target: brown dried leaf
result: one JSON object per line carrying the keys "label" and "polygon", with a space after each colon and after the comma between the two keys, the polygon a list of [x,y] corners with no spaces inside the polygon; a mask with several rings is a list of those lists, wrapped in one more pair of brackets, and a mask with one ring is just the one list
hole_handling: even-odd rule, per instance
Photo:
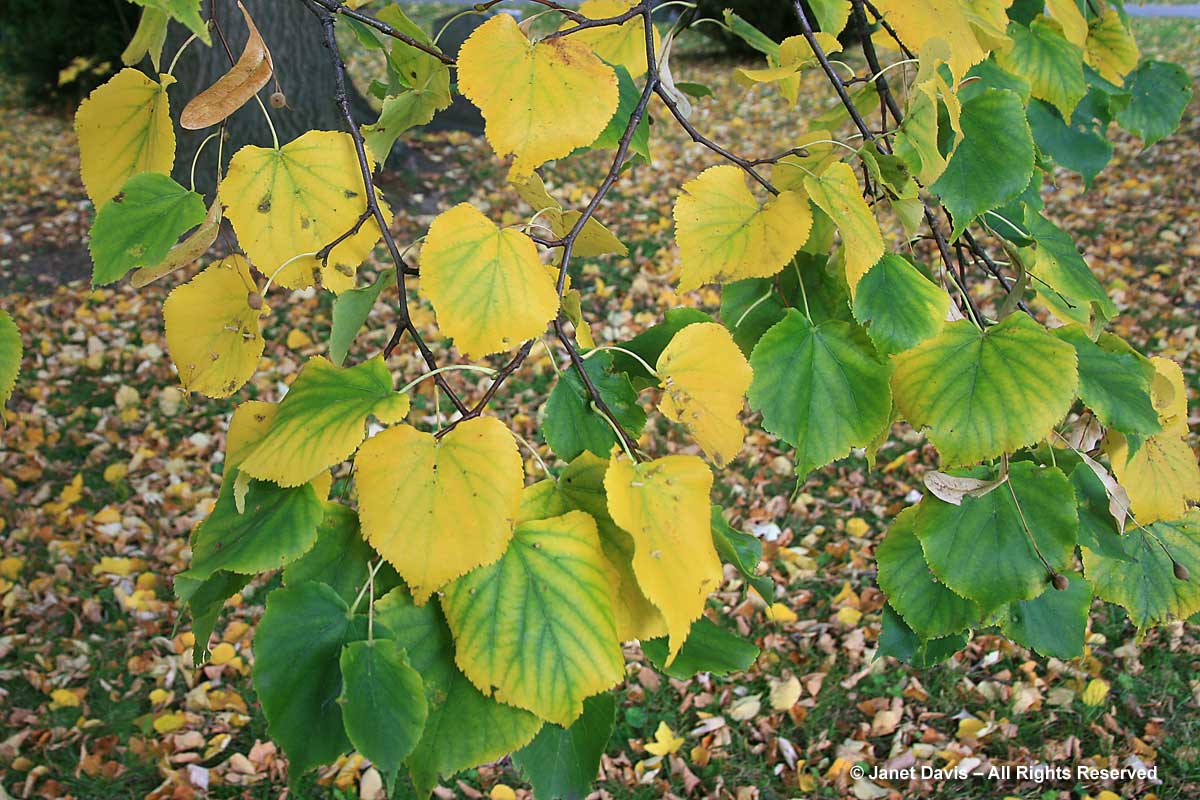
{"label": "brown dried leaf", "polygon": [[243,14],[249,30],[249,36],[244,49],[236,64],[210,87],[192,99],[184,108],[180,117],[180,127],[192,130],[202,129],[219,123],[247,102],[267,84],[273,72],[273,65],[269,51],[245,7],[239,2],[239,7]]}

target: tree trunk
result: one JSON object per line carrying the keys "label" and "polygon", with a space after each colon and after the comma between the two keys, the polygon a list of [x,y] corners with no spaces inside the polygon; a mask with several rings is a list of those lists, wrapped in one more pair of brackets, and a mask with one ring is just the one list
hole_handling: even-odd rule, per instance
{"label": "tree trunk", "polygon": [[[345,123],[335,101],[335,78],[318,19],[299,0],[243,0],[272,55],[276,75],[260,93],[282,145],[309,130],[345,130]],[[196,41],[183,54],[174,73],[179,83],[170,90],[173,117],[177,123],[179,114],[188,101],[230,69],[230,59],[215,29],[211,49]],[[257,102],[251,101],[229,117],[223,152],[223,168],[242,145],[271,146],[272,138]],[[206,0],[201,7],[206,18],[213,10],[233,58],[238,59],[247,37],[247,28],[235,0]],[[174,177],[185,186],[189,185],[193,158],[201,142],[217,128],[190,131],[177,128],[177,147]],[[214,140],[203,149],[196,167],[196,189],[209,195],[214,189],[218,149]],[[373,121],[375,113],[351,85],[351,107],[359,124]],[[187,31],[173,23],[164,54],[164,69],[186,37]],[[277,81],[288,102],[286,108],[273,109],[268,101]]]}

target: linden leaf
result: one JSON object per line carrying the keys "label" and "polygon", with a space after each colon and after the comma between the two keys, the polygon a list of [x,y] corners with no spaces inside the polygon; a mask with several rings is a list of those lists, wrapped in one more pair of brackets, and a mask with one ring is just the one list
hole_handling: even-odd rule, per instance
{"label": "linden leaf", "polygon": [[846,265],[846,280],[853,298],[858,284],[862,277],[884,255],[884,245],[880,229],[870,208],[863,199],[859,185],[852,168],[843,161],[831,165],[822,175],[805,177],[804,184],[813,202],[835,222],[842,239],[842,247]]}
{"label": "linden leaf", "polygon": [[1083,47],[1088,35],[1088,24],[1080,10],[1076,0],[1047,0],[1048,16],[1060,25],[1062,36],[1075,45]]}
{"label": "linden leaf", "polygon": [[539,260],[535,245],[529,237],[519,231],[499,228],[473,206],[464,202],[439,215],[431,225],[420,255],[422,286],[436,312],[439,326],[465,356],[476,357],[507,350],[519,342],[539,336],[557,312],[559,303],[554,281]]}
{"label": "linden leaf", "polygon": [[[609,420],[592,406],[592,398],[575,368],[562,373],[548,397],[542,412],[542,436],[554,453],[565,460],[572,460],[586,450],[598,455],[607,455],[619,440]],[[601,351],[584,361],[584,368],[593,385],[617,422],[633,437],[639,436],[646,423],[646,414],[627,375],[612,370],[613,359],[611,352]]]}
{"label": "linden leaf", "polygon": [[426,723],[428,711],[426,697],[421,677],[410,665],[405,649],[394,641],[383,639],[351,642],[342,649],[339,661],[342,683],[340,699],[344,727],[352,745],[382,771],[395,772],[416,746]]}
{"label": "linden leaf", "polygon": [[840,321],[828,321],[814,326],[796,309],[789,309],[783,319],[762,336],[752,354],[753,380],[749,392],[750,407],[763,413],[763,427],[796,448],[797,474],[802,478],[815,468],[847,455],[853,447],[865,447],[890,426],[892,405],[888,381],[889,371],[860,327]]}
{"label": "linden leaf", "polygon": [[1001,622],[1001,630],[1012,640],[1035,651],[1043,656],[1064,659],[1078,658],[1083,655],[1088,617],[1092,599],[1092,586],[1077,573],[1062,573],[1068,580],[1067,588],[1061,591],[1054,588],[1046,588],[1036,599],[1011,602]]}
{"label": "linden leaf", "polygon": [[[571,38],[577,39],[590,47],[593,53],[608,64],[624,66],[632,78],[639,78],[647,72],[647,47],[643,18],[638,14],[621,24],[596,27],[571,34]],[[586,0],[579,7],[579,14],[592,19],[603,19],[617,16],[630,10],[637,0]],[[660,50],[661,39],[656,28],[653,32],[653,49],[656,54]],[[567,30],[575,27],[575,23],[567,22],[560,29]]]}
{"label": "linden leaf", "polygon": [[872,266],[858,284],[853,303],[853,312],[856,319],[867,327],[867,334],[881,353],[896,353],[909,349],[938,334],[944,326],[950,303],[949,295],[941,288],[928,279],[905,258],[889,253]]}
{"label": "linden leaf", "polygon": [[1130,103],[1118,113],[1117,120],[1121,127],[1142,138],[1145,147],[1149,147],[1168,136],[1178,128],[1192,97],[1192,80],[1188,72],[1176,64],[1159,61],[1143,61],[1133,72],[1126,76],[1125,84],[1131,96]]}
{"label": "linden leaf", "polygon": [[404,418],[409,408],[409,396],[393,391],[391,376],[382,358],[377,357],[350,368],[339,369],[320,356],[310,359],[302,368],[271,420],[267,431],[250,449],[240,464],[241,470],[250,476],[288,486],[296,486],[309,481],[320,472],[347,459],[364,440],[366,419],[372,415],[384,423],[395,423]]}
{"label": "linden leaf", "polygon": [[1200,472],[1195,455],[1185,439],[1166,431],[1144,440],[1139,448],[1131,455],[1126,437],[1114,433],[1106,444],[1115,477],[1128,493],[1132,510],[1138,521],[1143,524],[1165,519],[1178,519],[1186,513],[1189,501],[1200,501]]}
{"label": "linden leaf", "polygon": [[537,797],[581,800],[591,793],[601,760],[614,729],[617,705],[613,692],[589,697],[584,703],[582,715],[568,728],[552,725],[545,725],[532,742],[519,751],[512,754],[513,763],[527,776]]}
{"label": "linden leaf", "polygon": [[888,603],[922,639],[929,639],[959,633],[973,626],[982,619],[983,611],[978,604],[951,591],[931,573],[914,529],[917,507],[908,507],[895,517],[885,537],[876,550],[879,588],[887,595]]}
{"label": "linden leaf", "polygon": [[202,0],[131,0],[137,4],[149,9],[154,9],[166,14],[189,29],[206,45],[211,45],[211,40],[207,24],[200,14],[200,8]]}
{"label": "linden leaf", "polygon": [[897,33],[912,51],[919,53],[931,39],[943,39],[950,49],[949,63],[955,80],[960,80],[971,66],[987,58],[987,52],[979,45],[972,28],[964,4],[958,0],[879,0],[875,5]]}
{"label": "linden leaf", "polygon": [[898,409],[915,428],[929,427],[929,439],[938,449],[945,464],[967,464],[999,456],[1044,439],[1070,408],[1078,382],[1075,349],[1054,337],[1025,314],[1013,314],[983,333],[966,319],[948,324],[941,334],[893,358],[892,388]]}
{"label": "linden leaf", "polygon": [[667,624],[669,643],[669,662],[674,660],[687,637],[692,624],[702,614],[707,596],[719,586],[722,579],[721,565],[713,544],[710,523],[709,496],[712,485],[712,474],[704,462],[695,456],[673,455],[642,463],[634,463],[621,453],[613,453],[604,481],[609,512],[613,519],[634,540],[633,567],[638,583],[648,599],[662,612]]}
{"label": "linden leaf", "polygon": [[1155,373],[1151,383],[1152,400],[1164,432],[1179,436],[1188,436],[1188,424],[1187,391],[1182,369],[1179,364],[1168,358],[1159,356],[1149,359]]}
{"label": "linden leaf", "polygon": [[566,156],[579,147],[588,146],[600,136],[618,106],[618,87],[616,73],[575,36],[548,38],[534,44],[524,35],[512,15],[499,14],[478,27],[462,46],[458,59],[458,85],[461,92],[480,108],[486,122],[486,137],[498,156],[515,156],[508,178],[521,181],[546,161]]}
{"label": "linden leaf", "polygon": [[1084,48],[1084,56],[1086,63],[1093,67],[1104,79],[1121,86],[1126,75],[1137,67],[1140,53],[1136,41],[1121,19],[1120,13],[1116,9],[1108,8],[1089,23]]}
{"label": "linden leaf", "polygon": [[202,222],[205,217],[203,198],[179,185],[169,177],[155,172],[145,172],[130,178],[115,197],[100,209],[90,230],[89,250],[94,263],[93,285],[99,286],[115,282],[137,267],[153,266],[164,260],[181,235]]}
{"label": "linden leaf", "polygon": [[[325,267],[313,255],[354,227],[366,210],[363,181],[352,137],[347,133],[310,130],[279,149],[245,146],[234,155],[217,191],[240,243],[250,261],[282,287],[297,289],[320,283],[335,293],[354,288],[356,270],[382,235],[374,218],[366,221],[358,231],[333,247]],[[385,218],[390,219],[390,210],[380,201]]]}
{"label": "linden leaf", "polygon": [[[254,449],[255,445],[268,433],[279,409],[278,404],[255,400],[248,400],[237,406],[230,420],[225,441],[225,472],[222,477],[222,486],[228,476],[236,476],[235,480],[241,485],[243,500],[249,481],[249,476],[243,475],[236,469]],[[318,499],[328,498],[332,483],[332,474],[327,470],[323,470],[310,481]]]}
{"label": "linden leaf", "polygon": [[219,123],[248,102],[268,83],[274,71],[270,53],[246,8],[239,1],[238,6],[242,13],[248,29],[248,38],[238,61],[211,86],[190,100],[181,112],[179,120],[182,129],[197,130]]}
{"label": "linden leaf", "polygon": [[739,419],[746,392],[751,384],[752,370],[727,329],[718,323],[707,322],[686,326],[675,335],[659,357],[656,368],[665,389],[660,405],[661,412],[669,419],[684,425],[708,455],[720,466],[736,457],[741,450],[746,431]]}
{"label": "linden leaf", "polygon": [[[1176,619],[1186,619],[1200,610],[1200,584],[1193,578],[1200,573],[1200,512],[1192,511],[1180,519],[1155,523],[1130,529],[1126,535],[1125,549],[1132,561],[1109,557],[1086,548],[1082,550],[1085,575],[1099,598],[1123,606],[1139,631]],[[1180,579],[1176,564],[1180,565],[1193,579]]]}
{"label": "linden leaf", "polygon": [[761,207],[747,185],[741,169],[732,165],[722,165],[708,169],[684,185],[674,207],[675,237],[680,250],[681,272],[679,291],[688,291],[708,282],[727,282],[745,278],[770,276],[780,271],[807,240],[812,221],[812,214],[807,200],[800,192],[784,191]]}
{"label": "linden leaf", "polygon": [[[554,236],[558,238],[565,238],[577,223],[582,214],[578,210],[564,211],[561,205],[547,191],[541,175],[533,173],[523,182],[512,182],[518,194],[533,210],[539,220],[547,222]],[[577,236],[573,254],[578,257],[593,257],[611,254],[626,255],[628,251],[624,244],[594,216],[590,216]]]}
{"label": "linden leaf", "polygon": [[504,703],[528,709],[547,721],[568,727],[582,712],[584,699],[614,686],[622,680],[624,663],[616,631],[612,604],[613,582],[593,518],[581,511],[571,511],[562,516],[519,523],[501,560],[474,570],[446,587],[442,606],[455,639],[457,665],[477,687]]}
{"label": "linden leaf", "polygon": [[222,219],[222,208],[219,201],[215,200],[210,205],[204,221],[191,233],[180,242],[171,247],[164,259],[156,265],[139,268],[130,278],[131,285],[135,288],[141,288],[169,274],[189,266],[199,260],[209,249],[215,241],[220,231]]}
{"label": "linden leaf", "polygon": [[133,68],[144,56],[149,56],[155,73],[160,70],[161,54],[165,43],[169,18],[163,11],[151,8],[144,8],[139,19],[139,23],[128,45],[121,55],[122,63]]}
{"label": "linden leaf", "polygon": [[1125,433],[1141,435],[1153,435],[1161,429],[1158,414],[1151,399],[1151,380],[1147,372],[1149,364],[1130,352],[1114,352],[1091,340],[1084,329],[1071,324],[1051,331],[1056,337],[1072,345],[1076,350],[1080,378],[1078,392],[1081,399],[1093,410],[1104,425]]}
{"label": "linden leaf", "polygon": [[23,347],[20,332],[12,318],[8,313],[0,309],[0,423],[3,423],[4,407],[14,390],[19,372],[23,351]]}
{"label": "linden leaf", "polygon": [[79,141],[81,174],[88,196],[97,209],[103,207],[132,176],[145,172],[153,172],[165,175],[171,172],[175,154],[175,137],[166,90],[174,79],[164,74],[159,82],[155,82],[136,69],[124,68],[107,82],[93,91],[80,106],[75,117],[75,131]]}
{"label": "linden leaf", "polygon": [[[983,496],[965,496],[958,506],[927,495],[921,502],[915,517],[915,532],[930,568],[947,587],[959,595],[976,601],[983,609],[993,609],[1005,602],[1034,598],[1048,588],[1050,577],[1042,558],[1056,571],[1070,566],[1077,540],[1078,520],[1073,489],[1061,471],[1026,461],[1011,464],[1008,482]],[[967,473],[970,477],[991,478],[989,470],[978,468]]]}
{"label": "linden leaf", "polygon": [[464,421],[439,440],[405,424],[389,429],[372,438],[361,448],[355,461],[362,528],[367,539],[407,582],[419,604],[424,604],[435,590],[479,566],[489,564],[501,557],[511,538],[523,484],[521,459],[510,431],[496,418],[480,417]]}
{"label": "linden leaf", "polygon": [[1086,262],[1079,253],[1071,236],[1027,206],[1024,217],[1025,230],[1037,245],[1029,268],[1034,277],[1039,298],[1061,319],[1077,322],[1086,326],[1092,324],[1093,318],[1111,319],[1117,315],[1116,307]]}
{"label": "linden leaf", "polygon": [[1080,45],[1067,40],[1061,31],[1043,20],[1035,20],[1027,27],[1015,22],[1011,23],[1008,32],[1014,46],[995,55],[999,66],[1029,82],[1032,96],[1045,101],[1058,108],[1064,119],[1069,120],[1077,104],[1088,91],[1083,71],[1083,50]]}
{"label": "linden leaf", "polygon": [[310,549],[284,569],[282,576],[285,585],[298,585],[309,582],[319,582],[330,586],[348,603],[352,603],[363,585],[367,582],[375,555],[374,551],[361,535],[357,512],[339,503],[325,503],[323,516],[317,531],[316,542]]}
{"label": "linden leaf", "polygon": [[265,305],[255,308],[250,305],[250,296],[258,297],[258,289],[251,276],[247,262],[239,255],[232,255],[202,270],[188,282],[173,289],[162,306],[168,350],[184,388],[211,397],[228,397],[253,376],[263,352],[264,342],[261,332],[261,317],[269,311]]}

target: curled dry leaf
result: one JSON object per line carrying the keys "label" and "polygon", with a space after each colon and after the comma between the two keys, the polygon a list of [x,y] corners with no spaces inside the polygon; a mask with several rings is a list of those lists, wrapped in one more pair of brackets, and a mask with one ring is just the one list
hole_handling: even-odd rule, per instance
{"label": "curled dry leaf", "polygon": [[180,117],[180,127],[192,130],[201,129],[219,123],[247,102],[267,84],[273,72],[273,66],[270,53],[245,7],[239,1],[239,5],[249,30],[248,40],[236,64],[210,87],[192,99],[183,110]]}
{"label": "curled dry leaf", "polygon": [[131,276],[131,284],[136,288],[141,288],[195,262],[207,252],[217,238],[222,220],[222,207],[215,198],[208,210],[205,220],[189,235],[171,248],[164,260],[156,265],[139,269]]}
{"label": "curled dry leaf", "polygon": [[957,506],[961,504],[964,497],[983,497],[1008,480],[1006,475],[991,481],[968,477],[952,475],[936,471],[931,471],[924,476],[924,482],[927,489],[939,499]]}

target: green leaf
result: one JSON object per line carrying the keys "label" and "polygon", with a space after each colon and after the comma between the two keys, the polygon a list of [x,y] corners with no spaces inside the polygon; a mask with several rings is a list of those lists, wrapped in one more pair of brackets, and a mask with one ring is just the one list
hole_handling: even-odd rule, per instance
{"label": "green leaf", "polygon": [[279,406],[266,433],[253,444],[239,465],[242,471],[256,478],[272,481],[284,486],[296,486],[307,482],[323,471],[349,457],[364,440],[367,417],[373,416],[386,423],[398,422],[408,413],[409,396],[393,391],[391,375],[381,356],[349,368],[339,369],[323,358],[315,357],[306,362]]}
{"label": "green leaf", "polygon": [[342,292],[334,299],[332,310],[332,325],[329,342],[329,359],[336,366],[341,366],[358,334],[383,290],[388,288],[395,283],[395,269],[388,269],[380,273],[372,285]]}
{"label": "green leaf", "polygon": [[1078,537],[1080,545],[1111,559],[1126,561],[1133,561],[1125,549],[1124,539],[1109,508],[1109,500],[1103,484],[1099,478],[1087,464],[1080,463],[1071,470],[1070,480],[1075,491],[1079,526]]}
{"label": "green leaf", "polygon": [[1030,85],[1025,79],[1001,68],[993,56],[971,68],[968,72],[966,78],[971,79],[960,85],[956,93],[960,103],[965,103],[992,89],[1004,89],[1011,90],[1019,96],[1023,103],[1028,103],[1030,95]]}
{"label": "green leaf", "polygon": [[[1089,549],[1083,549],[1084,573],[1099,598],[1123,606],[1139,631],[1175,619],[1185,619],[1200,610],[1200,512],[1192,511],[1180,520],[1161,521],[1129,530],[1125,537],[1125,549],[1132,562],[1112,558]],[[1176,577],[1173,559],[1189,573],[1187,581]]]}
{"label": "green leaf", "polygon": [[[618,443],[616,433],[602,414],[592,408],[592,398],[575,369],[566,369],[561,375],[545,404],[542,431],[547,443],[559,458],[572,460],[585,450],[606,457],[613,446]],[[600,352],[586,360],[585,369],[606,404],[623,428],[636,438],[646,423],[645,411],[638,402],[637,393],[626,374],[612,371],[613,359],[610,352]]]}
{"label": "green leaf", "polygon": [[879,352],[887,354],[902,352],[939,333],[944,326],[950,303],[949,295],[941,288],[926,278],[908,261],[899,255],[887,254],[859,280],[853,304],[853,312],[856,319],[867,327],[866,332]]}
{"label": "green leaf", "polygon": [[1095,94],[1094,89],[1077,107],[1068,124],[1054,107],[1040,100],[1032,100],[1027,108],[1027,115],[1035,142],[1041,151],[1052,158],[1056,163],[1081,175],[1088,187],[1110,161],[1113,153],[1113,145],[1107,138],[1105,125],[1101,125],[1085,111],[1087,99]]}
{"label": "green leaf", "polygon": [[1193,96],[1191,79],[1185,70],[1176,64],[1151,60],[1140,63],[1136,70],[1126,77],[1125,84],[1131,95],[1131,100],[1128,106],[1117,114],[1117,120],[1120,126],[1143,139],[1144,145],[1149,147],[1173,133],[1179,126],[1184,112]]}
{"label": "green leaf", "polygon": [[[664,315],[664,321],[649,328],[637,336],[621,345],[623,349],[633,352],[650,365],[655,365],[660,355],[677,332],[688,325],[698,322],[713,322],[712,318],[703,312],[695,309],[683,307],[667,310]],[[649,373],[638,360],[624,353],[615,352],[612,361],[614,371],[626,373],[636,389],[658,385],[658,379]]]}
{"label": "green leaf", "polygon": [[1078,378],[1074,351],[1024,314],[1014,314],[983,332],[966,319],[948,324],[940,335],[893,358],[892,389],[899,412],[916,428],[929,427],[928,436],[940,452],[944,464],[967,464],[993,458],[1043,439],[1066,414],[1073,401]]}
{"label": "green leaf", "polygon": [[928,668],[946,660],[967,645],[967,634],[958,634],[931,640],[922,640],[909,628],[901,617],[889,606],[885,605],[882,614],[882,622],[877,657],[890,656],[918,668]]}
{"label": "green leaf", "polygon": [[218,571],[254,574],[284,567],[309,550],[317,539],[317,528],[323,517],[322,503],[310,484],[285,489],[268,482],[250,481],[243,512],[239,513],[235,501],[235,479],[223,480],[217,501],[210,515],[195,529],[191,541],[193,554],[191,567],[184,575],[195,580],[204,581]]}
{"label": "green leaf", "polygon": [[724,20],[730,31],[756,50],[778,63],[780,56],[780,47],[772,39],[732,10],[727,8],[723,11]]}
{"label": "green leaf", "polygon": [[714,505],[711,508],[711,523],[713,540],[717,553],[723,561],[732,565],[742,574],[764,600],[770,601],[774,594],[774,582],[768,575],[758,576],[756,570],[762,558],[762,543],[757,537],[732,528],[726,520],[720,506]]}
{"label": "green leaf", "polygon": [[292,780],[315,766],[332,762],[350,747],[343,724],[339,698],[342,686],[339,656],[345,643],[365,638],[365,617],[358,615],[352,620],[347,603],[330,587],[320,583],[308,583],[274,590],[268,597],[266,611],[255,633],[253,683],[268,722],[268,733],[283,749],[289,760]]}
{"label": "green leaf", "polygon": [[1011,639],[1043,656],[1064,659],[1076,658],[1082,655],[1092,594],[1091,586],[1080,574],[1064,573],[1070,583],[1064,592],[1048,586],[1036,599],[1012,602],[1001,624],[1001,630]]}
{"label": "green leaf", "polygon": [[797,474],[802,477],[815,468],[848,454],[852,447],[865,447],[890,424],[892,407],[887,365],[880,360],[862,328],[842,322],[827,322],[814,326],[799,312],[789,308],[785,317],[763,336],[750,357],[754,375],[749,392],[750,407],[763,413],[763,427],[796,448]]}
{"label": "green leaf", "polygon": [[1152,365],[1142,363],[1137,356],[1127,352],[1113,352],[1092,341],[1083,328],[1072,325],[1054,329],[1052,334],[1075,347],[1078,360],[1079,380],[1078,395],[1105,425],[1127,434],[1149,436],[1161,430],[1158,414],[1151,399],[1151,379],[1154,373]]}
{"label": "green leaf", "polygon": [[[1042,468],[1030,462],[1012,462],[1008,481],[981,497],[966,496],[958,506],[929,495],[921,501],[915,521],[915,531],[931,569],[944,584],[958,594],[976,601],[986,612],[1010,601],[1036,598],[1049,583],[1049,575],[1037,551],[1055,571],[1070,566],[1077,538],[1078,520],[1072,488],[1062,472],[1054,468]],[[977,469],[962,473],[975,478],[992,479],[988,469]]]}
{"label": "green leaf", "polygon": [[131,0],[135,3],[146,8],[159,10],[185,26],[203,42],[207,45],[211,45],[211,40],[206,21],[200,16],[200,8],[202,0]]}
{"label": "green leaf", "polygon": [[423,678],[428,707],[427,720],[420,740],[407,762],[418,796],[427,797],[442,776],[449,776],[463,769],[490,762],[522,747],[533,739],[543,722],[529,712],[502,704],[482,694],[454,665],[454,639],[436,602],[415,606],[406,590],[399,587],[374,603],[377,634],[394,640],[407,651],[410,664]]}
{"label": "green leaf", "polygon": [[378,639],[370,641],[356,641],[345,646],[339,656],[343,685],[340,701],[345,729],[352,745],[384,773],[396,772],[418,742],[427,718],[427,703],[421,676],[409,665],[405,650],[394,641]]}
{"label": "green leaf", "polygon": [[612,692],[589,697],[584,703],[583,713],[568,729],[552,724],[545,725],[533,741],[513,755],[513,760],[533,786],[534,794],[541,799],[581,800],[591,793],[599,770],[600,760],[615,727],[616,702]]}
{"label": "green leaf", "polygon": [[887,596],[889,604],[922,639],[941,637],[962,632],[980,621],[983,611],[978,604],[955,593],[938,581],[930,571],[914,528],[917,507],[908,507],[895,517],[885,537],[875,550],[878,569],[877,580],[880,588]]}
{"label": "green leaf", "polygon": [[700,99],[713,95],[711,88],[703,84],[693,82],[681,81],[677,81],[674,87],[693,98]]}
{"label": "green leaf", "polygon": [[447,586],[442,603],[455,640],[458,665],[477,687],[494,693],[499,701],[526,708],[544,719],[567,727],[582,713],[583,699],[616,685],[623,676],[623,658],[617,636],[609,569],[592,516],[576,510],[558,517],[518,524],[508,548],[499,561],[477,569]]}
{"label": "green leaf", "polygon": [[[774,278],[747,279],[724,285],[721,291],[721,318],[741,350],[748,356],[764,333],[784,317],[787,308],[806,308],[815,324],[833,319],[851,322],[849,294],[843,272],[832,268],[827,256],[801,252],[793,258],[793,264]],[[803,295],[799,292],[802,279],[804,287]]]}
{"label": "green leaf", "polygon": [[186,572],[174,577],[174,590],[180,601],[186,603],[192,618],[192,629],[195,641],[193,647],[193,665],[199,668],[209,657],[208,643],[226,600],[236,594],[249,583],[253,576],[220,571],[202,582],[188,577]]}
{"label": "green leaf", "polygon": [[[632,116],[640,101],[641,92],[626,68],[621,65],[610,65],[616,73],[618,81],[618,107],[602,133],[587,149],[617,149]],[[643,115],[636,128],[630,141],[629,152],[638,155],[646,162],[650,162],[649,139],[649,122],[648,115]]]}
{"label": "green leaf", "polygon": [[1079,252],[1070,236],[1028,206],[1024,216],[1025,229],[1036,244],[1035,258],[1029,267],[1034,277],[1033,286],[1037,289],[1039,298],[1060,318],[1086,325],[1092,324],[1094,314],[1108,320],[1116,316],[1116,307]]}
{"label": "green leaf", "polygon": [[310,549],[284,569],[283,579],[286,586],[311,581],[330,585],[346,602],[350,603],[367,580],[374,551],[361,535],[357,514],[351,509],[338,503],[325,503],[322,518],[317,530],[316,541]]}
{"label": "green leaf", "polygon": [[4,406],[14,391],[23,353],[23,348],[20,332],[12,318],[8,313],[0,309],[0,424],[4,420]]}
{"label": "green leaf", "polygon": [[203,222],[206,212],[203,197],[181,186],[166,175],[146,171],[130,178],[115,197],[100,209],[90,231],[89,249],[94,263],[93,285],[106,285],[119,280],[134,268],[155,265],[164,260],[171,248],[185,232]]}
{"label": "green leaf", "polygon": [[1027,27],[1017,23],[1010,23],[1007,30],[1013,46],[1009,49],[995,53],[1000,66],[1029,82],[1032,96],[1045,101],[1058,108],[1064,119],[1069,119],[1079,101],[1088,92],[1083,70],[1083,49],[1065,38],[1058,28],[1044,20],[1035,20]]}
{"label": "green leaf", "polygon": [[974,218],[986,211],[997,208],[1022,192],[1029,183],[1034,163],[1034,146],[1021,98],[1010,90],[990,90],[963,104],[960,119],[963,135],[944,171],[930,189],[942,198],[954,221],[951,239],[957,238]]}
{"label": "green leaf", "polygon": [[760,652],[759,648],[750,642],[724,629],[703,615],[692,626],[687,639],[671,665],[666,665],[669,650],[667,637],[660,637],[642,642],[642,652],[658,670],[668,676],[681,680],[686,680],[701,672],[708,672],[718,676],[746,670],[755,662]]}

